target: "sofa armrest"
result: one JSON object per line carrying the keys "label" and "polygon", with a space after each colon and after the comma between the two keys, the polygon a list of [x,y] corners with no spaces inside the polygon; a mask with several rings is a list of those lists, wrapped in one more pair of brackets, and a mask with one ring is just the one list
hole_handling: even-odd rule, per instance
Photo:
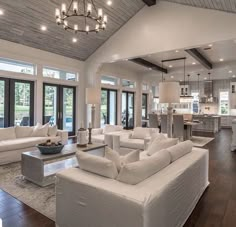
{"label": "sofa armrest", "polygon": [[112,140],[113,146],[113,150],[117,151],[117,153],[120,149],[120,135],[114,135],[112,136],[113,142]]}
{"label": "sofa armrest", "polygon": [[95,128],[93,129],[92,130],[92,135],[98,135],[103,134],[103,129],[101,128]]}
{"label": "sofa armrest", "polygon": [[58,130],[57,132],[57,136],[60,136],[61,138],[61,143],[63,144],[67,144],[68,140],[68,131],[62,130]]}
{"label": "sofa armrest", "polygon": [[148,137],[144,138],[144,150],[147,150],[150,143],[151,137]]}

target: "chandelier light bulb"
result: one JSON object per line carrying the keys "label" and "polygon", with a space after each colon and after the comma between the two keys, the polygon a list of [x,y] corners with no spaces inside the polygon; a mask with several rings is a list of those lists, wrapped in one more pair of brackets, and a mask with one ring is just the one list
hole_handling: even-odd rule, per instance
{"label": "chandelier light bulb", "polygon": [[56,19],[56,22],[59,26],[61,23],[61,18],[59,17]]}
{"label": "chandelier light bulb", "polygon": [[78,25],[76,23],[74,26],[74,30],[77,31],[78,31]]}
{"label": "chandelier light bulb", "polygon": [[66,14],[66,4],[64,2],[61,6],[61,10],[62,14]]}
{"label": "chandelier light bulb", "polygon": [[86,32],[88,33],[90,29],[88,24],[87,26],[86,24]]}
{"label": "chandelier light bulb", "polygon": [[103,19],[103,23],[105,23],[106,24],[108,20],[108,19],[107,15],[104,15]]}
{"label": "chandelier light bulb", "polygon": [[56,8],[55,10],[55,14],[56,18],[59,18],[60,16],[60,9]]}
{"label": "chandelier light bulb", "polygon": [[79,2],[75,1],[73,3],[73,10],[75,14],[78,12],[78,3]]}
{"label": "chandelier light bulb", "polygon": [[100,7],[98,10],[98,17],[101,19],[103,15],[103,11]]}
{"label": "chandelier light bulb", "polygon": [[100,26],[99,24],[96,24],[95,30],[97,31],[95,32],[99,32]]}
{"label": "chandelier light bulb", "polygon": [[92,5],[93,4],[89,3],[87,5],[87,13],[90,14],[92,13]]}
{"label": "chandelier light bulb", "polygon": [[105,30],[106,26],[106,24],[104,22],[102,25],[102,29]]}
{"label": "chandelier light bulb", "polygon": [[73,38],[72,41],[74,43],[76,43],[78,41],[77,38]]}

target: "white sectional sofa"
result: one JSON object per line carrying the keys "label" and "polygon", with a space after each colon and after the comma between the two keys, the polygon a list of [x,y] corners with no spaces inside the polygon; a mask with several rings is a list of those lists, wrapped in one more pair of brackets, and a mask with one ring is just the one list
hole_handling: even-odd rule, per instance
{"label": "white sectional sofa", "polygon": [[40,143],[47,142],[45,141],[50,140],[54,142],[61,142],[66,145],[68,138],[68,133],[69,132],[60,130],[54,129],[54,132],[50,135],[48,128],[44,128],[40,133],[33,133],[34,129],[38,126],[33,127],[15,126],[17,127],[4,128],[0,129],[0,165],[7,164],[7,163],[16,162],[21,160],[21,154],[22,152],[31,151],[36,149],[35,146]]}
{"label": "white sectional sofa", "polygon": [[76,227],[80,226],[85,227],[172,227],[182,227],[193,210],[204,191],[208,186],[208,150],[197,148],[192,148],[192,151],[179,158],[178,153],[180,149],[175,154],[175,160],[158,172],[139,183],[135,185],[126,184],[116,180],[100,176],[96,174],[82,170],[78,168],[72,168],[57,174],[56,195],[56,223],[58,227]]}

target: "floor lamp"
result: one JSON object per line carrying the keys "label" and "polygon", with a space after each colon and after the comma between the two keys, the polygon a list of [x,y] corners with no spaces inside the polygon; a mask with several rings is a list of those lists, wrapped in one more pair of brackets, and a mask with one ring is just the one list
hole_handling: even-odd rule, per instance
{"label": "floor lamp", "polygon": [[172,132],[173,114],[173,109],[172,104],[181,102],[180,101],[180,87],[178,82],[163,82],[159,83],[159,103],[164,103],[168,104],[168,106],[167,111],[168,109],[167,116],[167,134],[169,138],[172,138]]}
{"label": "floor lamp", "polygon": [[95,106],[96,104],[100,104],[101,102],[101,89],[97,88],[86,88],[86,104],[90,104],[92,105],[91,108],[91,123],[92,128],[95,128]]}

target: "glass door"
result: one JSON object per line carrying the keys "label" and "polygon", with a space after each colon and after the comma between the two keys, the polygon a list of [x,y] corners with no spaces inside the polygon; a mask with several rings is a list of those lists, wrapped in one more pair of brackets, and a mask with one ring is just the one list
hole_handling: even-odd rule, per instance
{"label": "glass door", "polygon": [[134,127],[134,92],[130,92],[124,91],[122,93],[122,113],[121,120],[122,124],[125,129],[133,129]]}
{"label": "glass door", "polygon": [[6,109],[6,99],[5,101],[6,97],[5,93],[6,91],[5,87],[6,85],[6,81],[2,79],[0,81],[0,128],[4,128],[5,127],[6,113],[5,115]]}
{"label": "glass door", "polygon": [[101,127],[102,127],[106,124],[116,125],[117,123],[117,92],[116,90],[108,89],[104,89],[103,87],[101,94]]}
{"label": "glass door", "polygon": [[48,122],[52,125],[57,125],[59,129],[65,130],[68,131],[70,136],[75,134],[75,96],[76,88],[62,85],[46,84],[44,84],[44,88],[43,111],[43,120],[44,124]]}

